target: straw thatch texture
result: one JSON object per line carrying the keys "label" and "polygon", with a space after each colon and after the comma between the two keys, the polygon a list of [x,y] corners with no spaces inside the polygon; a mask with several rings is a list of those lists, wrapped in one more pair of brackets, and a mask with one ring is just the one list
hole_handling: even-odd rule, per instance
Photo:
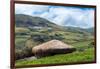
{"label": "straw thatch texture", "polygon": [[48,56],[58,54],[63,54],[70,53],[76,50],[76,49],[71,46],[66,44],[61,41],[57,40],[53,40],[49,41],[39,45],[32,48],[32,51],[37,58]]}

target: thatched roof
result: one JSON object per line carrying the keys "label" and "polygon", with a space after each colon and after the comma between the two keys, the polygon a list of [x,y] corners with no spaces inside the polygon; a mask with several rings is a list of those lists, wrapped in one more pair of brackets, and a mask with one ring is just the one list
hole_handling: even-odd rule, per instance
{"label": "thatched roof", "polygon": [[76,49],[74,48],[70,45],[64,43],[64,42],[57,40],[52,40],[47,42],[46,42],[37,46],[33,47],[32,52],[36,55],[41,56],[42,54],[42,56],[46,55],[44,56],[49,55],[52,53],[58,54],[61,53],[59,54],[64,53],[72,52],[72,51]]}

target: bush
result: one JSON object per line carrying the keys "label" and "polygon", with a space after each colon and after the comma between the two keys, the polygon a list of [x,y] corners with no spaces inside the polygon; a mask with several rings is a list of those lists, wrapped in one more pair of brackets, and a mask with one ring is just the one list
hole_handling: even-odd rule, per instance
{"label": "bush", "polygon": [[46,41],[50,40],[49,36],[44,34],[36,34],[38,35],[33,35],[31,36],[34,41],[42,42],[42,43]]}
{"label": "bush", "polygon": [[22,48],[24,49],[17,49],[16,52],[16,60],[26,58],[24,57],[28,57],[33,56],[32,49],[27,47]]}
{"label": "bush", "polygon": [[[33,48],[32,42],[27,39],[23,39],[23,41],[21,37],[20,40],[18,37],[16,40],[15,47],[16,51],[15,49],[16,56],[16,60],[19,59],[20,59],[34,55],[33,53],[32,55],[32,46]],[[29,44],[29,42],[30,42],[30,43]],[[29,45],[29,46],[28,47],[28,45]]]}
{"label": "bush", "polygon": [[94,41],[92,42],[89,44],[88,43],[88,48],[90,48],[94,47],[95,43]]}

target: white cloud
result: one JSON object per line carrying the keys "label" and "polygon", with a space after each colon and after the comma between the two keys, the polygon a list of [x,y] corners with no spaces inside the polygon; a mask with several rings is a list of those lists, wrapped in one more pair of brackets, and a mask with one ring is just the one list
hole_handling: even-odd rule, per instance
{"label": "white cloud", "polygon": [[25,14],[29,15],[42,17],[49,20],[50,21],[51,21],[59,25],[73,26],[85,28],[92,27],[94,26],[94,9],[88,8],[81,8],[69,7],[55,6],[49,6],[45,5],[47,6],[41,5],[30,5],[22,4],[24,5],[20,4],[16,4],[15,7],[15,13],[18,14]]}
{"label": "white cloud", "polygon": [[43,6],[37,5],[33,5],[21,4],[15,4],[15,13],[18,14],[23,14],[34,15],[32,14],[36,15],[41,14],[43,12],[47,11],[48,10],[48,6]]}

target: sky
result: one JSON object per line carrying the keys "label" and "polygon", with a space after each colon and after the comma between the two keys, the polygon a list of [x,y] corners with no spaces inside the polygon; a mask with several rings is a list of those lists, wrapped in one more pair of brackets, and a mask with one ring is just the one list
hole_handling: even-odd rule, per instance
{"label": "sky", "polygon": [[62,6],[57,6],[43,5],[36,5],[22,4],[15,4],[15,14],[24,14],[34,16],[41,17],[46,19],[56,24],[63,26],[71,26],[76,27],[87,28],[94,27],[94,8],[82,8],[76,7]]}

